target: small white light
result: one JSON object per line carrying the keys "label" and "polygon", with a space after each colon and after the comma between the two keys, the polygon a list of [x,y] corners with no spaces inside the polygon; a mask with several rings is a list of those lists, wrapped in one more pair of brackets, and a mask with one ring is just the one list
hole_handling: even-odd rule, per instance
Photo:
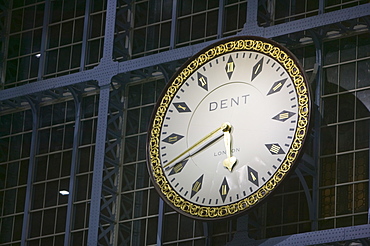
{"label": "small white light", "polygon": [[61,190],[58,192],[62,195],[68,195],[69,193],[69,191],[65,190]]}
{"label": "small white light", "polygon": [[38,58],[42,55],[39,53],[35,55],[36,57],[37,58]]}

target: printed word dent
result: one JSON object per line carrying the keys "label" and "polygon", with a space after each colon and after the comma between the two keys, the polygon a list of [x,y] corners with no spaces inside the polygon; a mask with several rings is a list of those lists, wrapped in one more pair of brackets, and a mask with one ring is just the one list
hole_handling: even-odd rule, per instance
{"label": "printed word dent", "polygon": [[247,98],[251,95],[247,94],[241,96],[223,99],[219,101],[214,101],[210,102],[209,107],[209,111],[214,111],[218,109],[226,109],[232,107],[239,106],[247,104]]}

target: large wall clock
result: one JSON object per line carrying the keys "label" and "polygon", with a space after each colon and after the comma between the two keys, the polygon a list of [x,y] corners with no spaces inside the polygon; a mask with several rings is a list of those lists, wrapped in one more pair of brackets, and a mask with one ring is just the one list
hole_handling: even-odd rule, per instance
{"label": "large wall clock", "polygon": [[311,111],[309,90],[304,72],[291,52],[282,46],[268,39],[250,36],[241,36],[217,42],[201,51],[186,62],[171,79],[158,101],[152,117],[148,135],[148,166],[154,186],[165,201],[177,211],[190,217],[208,220],[225,218],[243,213],[254,207],[271,194],[297,163],[307,135]]}

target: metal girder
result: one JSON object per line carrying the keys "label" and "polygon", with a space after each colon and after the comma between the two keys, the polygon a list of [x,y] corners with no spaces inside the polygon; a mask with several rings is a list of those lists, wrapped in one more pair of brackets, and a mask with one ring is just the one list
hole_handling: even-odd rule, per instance
{"label": "metal girder", "polygon": [[119,205],[117,205],[119,198],[117,197],[119,192],[120,162],[121,162],[120,157],[122,139],[121,138],[122,132],[124,103],[122,95],[122,87],[118,85],[116,89],[113,85],[110,93],[109,106],[106,139],[106,145],[104,161],[103,179],[102,186],[103,191],[101,196],[102,196],[101,212],[100,227],[107,226],[107,229],[99,232],[99,240],[104,239],[105,245],[115,245],[117,240],[116,226],[115,226],[118,219],[118,213]]}
{"label": "metal girder", "polygon": [[344,242],[346,241],[353,242],[364,239],[365,241],[369,242],[370,232],[370,224],[365,224],[367,225],[363,225],[348,227],[325,230],[303,233],[273,238],[261,240],[254,240],[249,238],[247,231],[241,231],[236,233],[233,241],[225,245],[230,246],[244,245],[247,246],[279,246],[288,245],[295,246],[324,244],[327,245],[335,245],[328,243]]}
{"label": "metal girder", "polygon": [[[70,171],[69,190],[72,191],[76,190],[76,185],[75,187],[76,182],[75,177],[77,171],[78,159],[78,149],[80,141],[81,131],[81,91],[75,89],[72,87],[69,89],[72,94],[74,100],[75,106],[75,115],[74,132],[73,136],[72,157]],[[71,233],[73,217],[73,202],[75,198],[74,192],[70,192],[72,193],[68,196],[68,201],[66,219],[65,231],[64,244],[66,246],[70,245],[71,241]]]}
{"label": "metal girder", "polygon": [[29,225],[30,216],[29,211],[31,207],[32,192],[33,172],[35,164],[35,158],[37,150],[38,134],[39,117],[38,116],[39,107],[38,103],[33,101],[32,99],[28,99],[31,107],[32,113],[32,131],[30,151],[30,157],[28,169],[26,191],[24,209],[24,214],[22,227],[21,242],[20,246],[25,246],[27,242],[28,231]]}
{"label": "metal girder", "polygon": [[[107,84],[113,76],[120,73],[124,73],[160,64],[174,61],[190,57],[203,48],[216,41],[210,41],[190,46],[175,49],[131,60],[120,62],[113,62],[111,58],[113,50],[112,45],[114,42],[113,37],[108,37],[113,35],[105,35],[105,42],[108,44],[103,47],[110,46],[104,51],[103,58],[98,66],[91,70],[87,70],[77,73],[40,81],[9,89],[0,91],[0,98],[4,100],[20,96],[23,96],[37,92],[74,84],[83,82],[87,80],[98,80],[100,85],[104,80]],[[308,30],[323,26],[337,23],[343,21],[368,16],[370,12],[370,3],[364,4],[357,6],[327,13],[269,27],[258,27],[256,20],[258,3],[257,5],[257,0],[249,0],[248,6],[252,5],[253,8],[248,7],[249,11],[247,17],[247,23],[243,29],[238,35],[257,35],[270,38],[301,31]],[[114,24],[108,21],[106,31],[114,32]],[[107,11],[107,21],[109,16]],[[255,19],[251,18],[255,15]]]}
{"label": "metal girder", "polygon": [[99,103],[97,128],[96,141],[94,161],[94,172],[92,181],[91,196],[91,200],[89,222],[89,227],[87,243],[89,245],[98,245],[98,238],[100,226],[100,217],[101,207],[100,205],[102,197],[102,181],[104,165],[106,138],[107,121],[108,115],[107,116],[109,102],[110,92],[110,85],[101,88],[100,91]]}
{"label": "metal girder", "polygon": [[353,7],[322,14],[281,24],[267,27],[258,27],[256,20],[256,12],[258,8],[258,0],[249,0],[248,3],[248,8],[252,7],[253,11],[252,16],[248,16],[247,22],[242,31],[237,35],[252,35],[261,36],[269,38],[280,36],[287,34],[303,31],[332,24],[361,17],[368,16],[370,12],[370,3],[360,5]]}
{"label": "metal girder", "polygon": [[9,31],[11,21],[11,15],[8,10],[13,3],[12,1],[1,1],[0,6],[0,62],[0,89],[3,89],[5,78],[5,74],[4,72],[6,67],[4,59],[4,52],[8,49],[8,45],[9,41],[6,37],[6,35]]}
{"label": "metal girder", "polygon": [[[103,57],[98,66],[91,70],[87,70],[72,74],[44,80],[0,91],[0,107],[16,107],[23,104],[21,98],[29,95],[37,97],[41,102],[44,95],[53,100],[66,95],[60,90],[69,86],[87,85],[86,81],[98,81],[93,84],[94,89],[100,87],[99,111],[96,141],[94,169],[89,223],[88,245],[98,245],[98,240],[102,239],[103,243],[111,244],[115,243],[114,224],[117,220],[115,212],[116,206],[117,187],[116,178],[119,173],[116,168],[118,159],[113,155],[119,146],[117,139],[119,129],[115,123],[116,118],[108,116],[109,110],[117,100],[111,102],[111,80],[115,75],[124,74],[137,75],[141,73],[146,76],[152,72],[154,66],[168,64],[188,58],[203,48],[216,41],[208,42],[176,49],[136,59],[120,62],[113,62],[112,58],[114,50],[114,36],[116,21],[116,0],[108,1]],[[248,6],[247,23],[238,35],[257,35],[270,38],[330,25],[339,23],[343,21],[364,17],[367,24],[370,11],[370,3],[361,5],[286,23],[268,27],[258,27],[257,22],[258,0],[248,0]],[[370,237],[370,225],[359,226],[297,234],[289,236],[270,239],[263,241],[261,245],[296,245],[325,243],[331,240],[352,240]],[[245,231],[235,235],[245,239],[249,234]],[[242,243],[247,246],[246,241],[234,239],[233,243]],[[111,123],[115,130],[107,130]],[[111,145],[106,146],[107,142]]]}
{"label": "metal girder", "polygon": [[0,111],[4,112],[10,110],[25,108],[30,108],[29,100],[26,99],[25,96],[32,99],[34,101],[45,103],[49,101],[55,100],[59,100],[64,98],[72,96],[71,90],[75,90],[81,93],[95,91],[99,89],[97,81],[90,80],[92,81],[87,81],[83,83],[79,83],[73,84],[67,86],[57,87],[52,89],[39,91],[22,96],[13,97],[7,98],[3,98],[0,102]]}

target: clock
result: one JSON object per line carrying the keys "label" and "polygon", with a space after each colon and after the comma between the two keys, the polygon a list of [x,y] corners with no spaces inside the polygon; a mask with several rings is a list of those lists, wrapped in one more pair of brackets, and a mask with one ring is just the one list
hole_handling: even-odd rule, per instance
{"label": "clock", "polygon": [[301,154],[308,131],[311,112],[310,94],[304,72],[297,60],[291,52],[277,43],[265,38],[250,36],[239,36],[217,42],[199,52],[187,61],[176,73],[167,85],[157,103],[149,126],[147,146],[147,159],[148,167],[154,186],[162,197],[173,209],[191,218],[209,220],[226,218],[246,212],[260,203],[273,192],[296,165]]}

